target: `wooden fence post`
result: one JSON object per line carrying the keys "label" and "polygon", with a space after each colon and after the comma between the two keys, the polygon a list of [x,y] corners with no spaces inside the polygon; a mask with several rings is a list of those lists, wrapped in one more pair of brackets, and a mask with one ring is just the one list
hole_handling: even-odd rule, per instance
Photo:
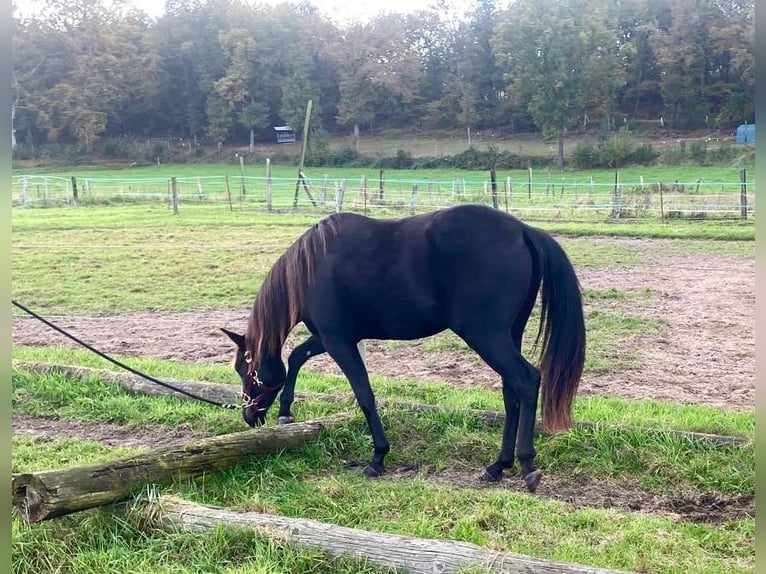
{"label": "wooden fence post", "polygon": [[744,220],[747,219],[747,194],[746,173],[746,169],[740,169],[740,218]]}
{"label": "wooden fence post", "polygon": [[234,212],[233,211],[233,208],[231,196],[229,180],[228,175],[225,175],[225,182],[227,193],[228,200],[230,207],[230,211]]}
{"label": "wooden fence post", "polygon": [[322,185],[320,189],[320,202],[323,207],[326,203],[327,192],[328,178],[328,174],[323,174],[323,178]]}
{"label": "wooden fence post", "polygon": [[379,201],[382,203],[384,199],[384,180],[385,174],[383,169],[380,169],[379,174]]}
{"label": "wooden fence post", "polygon": [[660,196],[660,201],[661,217],[661,221],[663,224],[665,223],[664,208],[663,192],[662,183],[658,181],[658,185]]}
{"label": "wooden fence post", "polygon": [[340,212],[342,209],[345,191],[345,180],[341,180],[339,184],[336,187],[336,212]]}
{"label": "wooden fence post", "polygon": [[78,197],[77,184],[76,177],[72,175],[71,179],[72,185],[73,203],[74,207],[78,207]]}
{"label": "wooden fence post", "polygon": [[243,199],[246,194],[245,180],[244,163],[244,156],[239,156],[240,169],[241,181],[241,195]]}
{"label": "wooden fence post", "polygon": [[532,193],[532,168],[530,165],[528,168],[528,197],[531,201]]}
{"label": "wooden fence post", "polygon": [[171,177],[171,188],[173,208],[174,215],[178,215],[178,198],[177,181],[176,177]]}
{"label": "wooden fence post", "polygon": [[417,197],[418,189],[418,185],[414,183],[412,190],[411,198],[410,203],[410,214],[413,215],[415,214],[415,208]]}
{"label": "wooden fence post", "polygon": [[498,209],[498,192],[497,187],[496,172],[494,166],[490,171],[491,184],[491,188],[493,208]]}
{"label": "wooden fence post", "polygon": [[272,211],[272,173],[271,162],[270,158],[266,158],[266,195],[267,211],[270,212]]}

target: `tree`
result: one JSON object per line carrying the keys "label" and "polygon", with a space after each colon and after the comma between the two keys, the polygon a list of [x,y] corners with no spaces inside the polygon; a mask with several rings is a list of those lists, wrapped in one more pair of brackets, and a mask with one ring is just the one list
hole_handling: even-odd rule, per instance
{"label": "tree", "polygon": [[156,130],[198,140],[208,129],[207,108],[215,109],[216,103],[207,100],[214,97],[214,82],[224,74],[227,65],[226,58],[219,41],[219,32],[229,29],[227,17],[229,10],[227,0],[167,0],[165,15],[160,18],[153,30],[154,49],[158,56],[159,75],[153,106]]}
{"label": "tree", "polygon": [[668,0],[670,22],[658,24],[652,34],[652,42],[658,67],[660,71],[660,87],[663,99],[665,120],[675,127],[685,129],[702,127],[710,112],[708,103],[704,96],[708,67],[708,30],[707,23],[710,19],[711,4],[706,0]]}
{"label": "tree", "polygon": [[735,125],[741,122],[754,122],[755,86],[754,3],[750,1],[729,0],[715,3],[719,11],[710,28],[710,52],[712,57],[709,83],[705,94],[710,101],[711,111],[718,123],[725,125]]}
{"label": "tree", "polygon": [[[15,55],[17,95],[34,118],[35,127],[51,140],[77,140],[87,152],[92,151],[94,143],[112,126],[116,131],[127,116],[130,106],[150,92],[154,64],[153,55],[144,49],[147,39],[147,22],[141,13],[125,9],[120,2],[107,3],[96,0],[47,0],[45,7],[47,18],[32,20],[21,29],[30,35],[19,38],[17,44],[21,53]],[[30,63],[25,62],[21,54],[31,55]]]}
{"label": "tree", "polygon": [[617,106],[622,113],[631,118],[658,119],[662,113],[663,102],[660,87],[660,72],[657,67],[652,44],[652,33],[657,23],[669,19],[666,0],[624,0],[616,5],[620,52],[625,72],[625,87],[618,96]]}
{"label": "tree", "polygon": [[602,0],[521,0],[502,15],[497,29],[494,45],[499,62],[504,66],[509,92],[526,105],[536,124],[547,136],[556,135],[558,142],[557,164],[562,169],[564,164],[563,139],[566,129],[578,123],[588,102],[597,81],[608,88],[619,85],[622,80],[620,68],[613,69],[615,60],[614,53],[618,45],[615,28],[610,25],[609,15]]}
{"label": "tree", "polygon": [[376,119],[385,119],[381,109],[391,112],[393,107],[398,110],[414,101],[422,72],[421,64],[416,47],[407,38],[407,19],[403,16],[388,13],[366,24],[355,23],[346,28],[330,48],[328,55],[337,67],[339,81],[338,122],[343,125],[353,125],[356,134],[360,124],[368,124],[371,130]]}

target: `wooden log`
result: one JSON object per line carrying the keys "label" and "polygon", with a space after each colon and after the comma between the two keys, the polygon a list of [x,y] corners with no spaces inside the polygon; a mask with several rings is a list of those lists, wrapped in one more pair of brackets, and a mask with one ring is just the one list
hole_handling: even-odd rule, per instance
{"label": "wooden log", "polygon": [[248,457],[268,454],[300,445],[317,438],[325,426],[352,419],[351,414],[343,414],[325,419],[274,427],[266,427],[202,439],[179,446],[168,447],[103,463],[15,475],[12,480],[12,495],[13,505],[23,519],[29,522],[35,522],[123,500],[145,485],[171,479],[198,476],[208,472],[230,467]]}
{"label": "wooden log", "polygon": [[[105,381],[118,383],[131,392],[160,396],[172,396],[188,399],[185,395],[161,387],[132,374],[92,368],[39,363],[14,360],[13,365],[21,369],[41,374],[59,373],[74,377],[97,376]],[[630,425],[612,425],[583,421],[574,422],[575,428],[594,429],[602,428],[628,432],[642,432],[647,434],[672,436],[693,441],[700,441],[723,447],[744,446],[751,444],[752,440],[747,437],[648,427],[638,427]],[[188,392],[221,402],[238,402],[241,389],[238,385],[177,380],[165,380],[169,383]],[[381,397],[376,399],[378,404],[385,406],[393,406],[414,411],[433,411],[446,410],[442,406],[418,403]],[[297,391],[295,395],[297,399],[312,400],[322,400],[330,402],[353,402],[354,398],[351,394],[347,395]],[[500,426],[504,423],[504,412],[473,409],[465,409],[463,412],[479,418],[488,424]],[[538,419],[535,429],[538,434],[547,435]]]}
{"label": "wooden log", "polygon": [[549,560],[484,548],[468,542],[418,538],[401,535],[367,531],[301,518],[293,518],[249,512],[236,512],[225,509],[201,505],[170,496],[162,496],[157,499],[157,505],[147,511],[162,527],[173,530],[182,529],[194,532],[213,531],[219,524],[255,530],[259,535],[276,539],[281,542],[321,550],[333,556],[356,559],[386,567],[392,567],[414,574],[452,573],[461,569],[476,568],[483,572],[523,574],[617,574],[618,571]]}

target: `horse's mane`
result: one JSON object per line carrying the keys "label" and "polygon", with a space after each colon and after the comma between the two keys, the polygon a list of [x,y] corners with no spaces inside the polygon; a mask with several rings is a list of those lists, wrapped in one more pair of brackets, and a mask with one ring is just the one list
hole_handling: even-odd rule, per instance
{"label": "horse's mane", "polygon": [[330,216],[317,223],[300,236],[276,261],[267,275],[254,301],[248,324],[246,336],[246,345],[255,363],[260,364],[264,357],[279,356],[282,347],[290,331],[300,320],[306,290],[312,281],[317,256],[323,255],[326,251],[327,243],[338,231],[336,216]]}

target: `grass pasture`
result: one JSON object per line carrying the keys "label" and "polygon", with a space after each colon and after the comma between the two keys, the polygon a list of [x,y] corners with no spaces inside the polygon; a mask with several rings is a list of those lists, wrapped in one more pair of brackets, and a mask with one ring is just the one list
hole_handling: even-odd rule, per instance
{"label": "grass pasture", "polygon": [[[366,481],[360,473],[372,450],[362,414],[345,427],[328,430],[317,441],[197,479],[169,481],[141,492],[136,503],[105,508],[34,525],[12,519],[13,572],[28,572],[321,573],[380,573],[388,570],[285,545],[252,533],[223,529],[207,534],[167,533],[148,522],[139,508],[157,492],[167,492],[201,503],[315,519],[350,527],[422,537],[463,540],[491,548],[599,567],[651,573],[754,572],[754,413],[659,401],[582,394],[575,401],[575,419],[597,422],[599,426],[537,439],[538,462],[545,474],[539,494],[526,494],[517,476],[508,476],[501,485],[482,486],[476,478],[499,448],[500,430],[465,412],[467,408],[502,410],[501,394],[489,388],[456,388],[442,383],[372,377],[377,396],[444,405],[443,411],[415,413],[385,406],[380,411],[392,445],[386,477]],[[47,316],[107,316],[146,311],[161,313],[246,309],[271,264],[300,233],[318,219],[315,213],[265,215],[222,205],[184,205],[176,217],[164,205],[132,205],[14,210],[12,236],[12,296]],[[39,421],[51,434],[13,434],[13,472],[22,472],[104,461],[147,448],[139,442],[168,433],[206,437],[244,429],[239,414],[188,401],[135,396],[95,378],[74,379],[59,375],[37,375],[14,366],[12,405],[14,419]],[[661,323],[633,313],[655,295],[649,290],[586,289],[589,374],[618,371],[633,360],[630,350],[638,335],[661,328]],[[680,253],[753,255],[752,227],[707,222],[631,225],[629,233],[651,237],[684,236],[674,244]],[[592,238],[594,232],[617,234],[628,226],[546,222],[545,227],[557,232],[576,266],[582,269],[641,265],[643,254],[629,245]],[[234,383],[228,364],[191,363],[131,355],[118,358],[158,377]],[[88,351],[53,345],[14,347],[14,359],[113,368]],[[745,447],[718,447],[660,432],[616,430],[617,424],[751,437]],[[340,377],[308,369],[301,372],[299,390],[349,395],[348,384]],[[341,404],[312,400],[295,403],[299,421],[355,408],[351,400]],[[423,352],[464,353],[461,342],[447,334],[431,339]],[[137,440],[107,443],[93,438],[105,433]]]}
{"label": "grass pasture", "polygon": [[[13,203],[19,205],[67,205],[73,202],[72,177],[76,179],[80,204],[131,203],[157,203],[170,207],[172,195],[171,178],[176,178],[177,197],[182,209],[194,204],[217,204],[241,211],[294,210],[330,213],[340,201],[344,209],[387,216],[398,216],[466,202],[493,203],[529,220],[561,222],[597,223],[616,218],[644,224],[665,221],[682,224],[691,219],[723,223],[731,228],[744,227],[751,230],[755,211],[754,169],[746,169],[746,218],[741,220],[741,190],[739,168],[724,165],[633,167],[616,170],[500,170],[497,174],[497,191],[494,200],[488,172],[453,169],[385,170],[381,180],[381,170],[368,168],[306,168],[311,201],[302,187],[298,191],[296,204],[296,167],[275,163],[268,179],[263,160],[252,160],[241,173],[238,163],[208,164],[183,164],[133,167],[125,166],[14,169],[12,185]],[[619,199],[615,187],[615,175],[619,178]]]}

